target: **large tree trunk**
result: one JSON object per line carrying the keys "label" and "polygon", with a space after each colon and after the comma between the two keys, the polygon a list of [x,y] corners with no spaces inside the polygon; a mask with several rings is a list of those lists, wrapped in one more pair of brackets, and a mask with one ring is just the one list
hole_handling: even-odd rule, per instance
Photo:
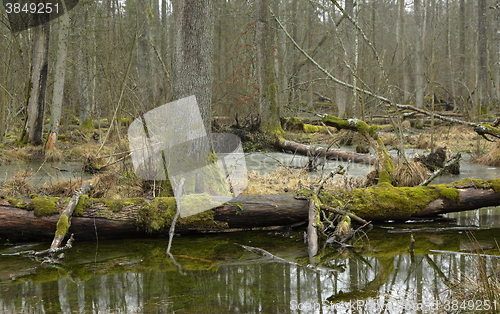
{"label": "large tree trunk", "polygon": [[26,124],[26,136],[29,143],[33,145],[41,145],[42,143],[45,103],[45,99],[48,71],[48,58],[49,42],[50,24],[46,22],[39,25],[34,28],[34,39],[32,64],[31,85],[27,111],[28,117]]}
{"label": "large tree trunk", "polygon": [[45,145],[45,150],[56,149],[57,136],[59,129],[63,100],[65,80],[66,63],[67,55],[67,45],[70,22],[69,14],[66,9],[66,8],[63,2],[63,6],[65,13],[59,17],[59,20],[57,58],[55,68],[54,84],[52,102],[50,123],[48,133],[47,141]]}
{"label": "large tree trunk", "polygon": [[274,70],[274,55],[270,30],[271,32],[270,22],[268,17],[269,5],[269,0],[257,0],[255,4],[256,14],[256,35],[257,57],[257,72],[259,83],[259,106],[260,130],[264,132],[269,132],[275,134],[282,135],[283,133],[280,122],[280,118],[279,107],[277,99],[277,88]]}
{"label": "large tree trunk", "polygon": [[416,105],[419,109],[424,107],[425,85],[424,57],[424,36],[425,36],[423,28],[424,21],[421,0],[414,0],[414,6],[417,35],[415,42],[415,91]]}
{"label": "large tree trunk", "polygon": [[478,100],[475,104],[475,108],[473,117],[479,116],[483,113],[481,108],[489,106],[488,70],[487,57],[488,52],[487,49],[487,41],[486,30],[487,26],[486,7],[486,0],[478,0],[478,20],[477,55],[478,53],[477,68],[478,73],[477,76],[477,81],[478,91],[477,96]]}
{"label": "large tree trunk", "polygon": [[[500,179],[493,180],[465,180],[447,185],[407,188],[398,188],[384,184],[343,193],[323,191],[320,196],[323,203],[336,207],[350,199],[349,211],[368,221],[379,221],[391,219],[403,220],[426,216],[435,216],[440,214],[477,209],[483,207],[500,205]],[[76,239],[115,238],[124,238],[166,235],[175,211],[175,200],[171,198],[158,198],[151,201],[136,199],[115,200],[87,199],[78,204],[79,217],[72,217],[71,226],[68,233],[74,233]],[[292,194],[277,194],[275,195],[241,195],[231,202],[199,214],[179,219],[176,225],[176,232],[182,233],[191,232],[222,232],[259,229],[280,226],[306,225],[308,217],[308,200],[298,199]],[[36,217],[34,212],[12,206],[6,201],[1,201],[0,206],[0,237],[12,239],[36,239],[53,237],[59,215],[53,215],[49,217]]]}
{"label": "large tree trunk", "polygon": [[190,96],[195,94],[205,127],[209,133],[211,124],[212,80],[213,25],[212,0],[180,0],[178,1],[173,1],[173,8],[175,23],[175,56],[173,64],[173,78],[172,83],[174,100]]}

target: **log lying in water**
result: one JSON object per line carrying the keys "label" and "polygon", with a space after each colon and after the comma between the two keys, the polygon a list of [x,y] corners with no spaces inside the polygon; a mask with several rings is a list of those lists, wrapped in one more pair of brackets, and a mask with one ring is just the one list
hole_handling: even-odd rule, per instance
{"label": "log lying in water", "polygon": [[317,146],[313,146],[285,140],[281,139],[277,141],[277,146],[283,150],[288,151],[302,155],[311,156],[318,156],[322,157],[325,156],[329,159],[335,159],[345,161],[350,161],[356,163],[361,163],[371,165],[377,164],[377,158],[374,156],[366,154],[361,154],[339,150],[329,149]]}
{"label": "log lying in water", "polygon": [[[322,192],[324,203],[330,197],[330,206],[335,206],[334,201],[342,202],[344,196],[351,200],[349,211],[369,221],[396,219],[404,220],[416,217],[431,216],[447,213],[477,209],[483,207],[500,205],[500,179],[494,180],[463,180],[454,184],[409,188],[399,188],[381,185],[355,190],[342,196],[331,192]],[[175,200],[171,198],[158,198],[151,201],[142,199],[114,200],[87,199],[87,206],[78,217],[73,217],[69,233],[74,233],[76,241],[109,238],[125,238],[166,235],[175,210]],[[275,226],[289,226],[307,222],[308,212],[308,202],[304,199],[296,199],[293,194],[277,194],[275,195],[241,195],[231,202],[199,214],[179,219],[176,226],[176,232],[182,233],[193,232],[218,232],[264,228]],[[9,205],[7,201],[1,201],[0,206],[0,237],[11,239],[47,239],[53,237],[58,216],[38,217],[31,211]]]}
{"label": "log lying in water", "polygon": [[[93,203],[78,217],[73,216],[71,225],[68,233],[74,233],[76,240],[88,240],[110,238],[126,238],[156,236],[167,236],[172,212],[175,212],[175,198],[158,198],[149,202],[143,199],[109,200],[87,199],[87,203]],[[278,194],[274,195],[250,195],[240,196],[231,202],[200,214],[179,219],[176,226],[176,232],[182,233],[193,232],[219,232],[247,230],[277,226],[289,226],[307,221],[307,201],[295,199],[292,194]],[[15,207],[4,201],[0,203],[0,237],[13,240],[46,239],[53,238],[59,215],[54,215],[47,217],[38,217],[34,215],[34,211]],[[123,206],[120,210],[116,210],[117,203]]]}

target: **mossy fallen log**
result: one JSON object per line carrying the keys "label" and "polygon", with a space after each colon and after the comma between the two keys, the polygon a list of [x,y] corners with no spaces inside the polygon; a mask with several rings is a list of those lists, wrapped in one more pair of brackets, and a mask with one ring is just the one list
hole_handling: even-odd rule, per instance
{"label": "mossy fallen log", "polygon": [[[67,233],[74,233],[76,240],[88,240],[110,238],[126,238],[156,236],[166,236],[176,210],[174,197],[161,197],[150,200],[139,198],[114,200],[106,199],[95,199],[82,196],[72,218],[72,223]],[[210,210],[194,215],[178,219],[175,232],[179,233],[202,232],[224,232],[244,230],[263,229],[278,226],[288,226],[302,223],[307,220],[307,201],[295,199],[293,194],[278,194],[274,195],[250,195],[240,196],[231,202]],[[12,199],[0,201],[0,237],[15,240],[42,239],[52,238],[59,218],[59,214],[47,216],[36,216],[33,208],[28,204]]]}
{"label": "mossy fallen log", "polygon": [[[381,184],[348,192],[321,190],[320,199],[322,203],[332,207],[342,207],[349,201],[348,211],[368,221],[381,221],[391,219],[403,220],[454,212],[470,210],[491,206],[500,206],[500,179],[487,180],[473,179],[466,179],[446,185],[435,185],[415,187],[394,187],[389,184]],[[139,198],[116,200],[96,199],[82,197],[73,216],[71,226],[68,233],[75,233],[75,240],[87,240],[109,238],[125,238],[155,236],[166,236],[175,211],[175,198],[157,198],[149,200]],[[226,203],[216,208],[191,216],[179,219],[176,226],[177,233],[201,232],[221,232],[260,229],[278,226],[306,225],[308,217],[308,190],[301,190],[301,196],[291,194],[257,195],[241,195],[230,203]],[[36,216],[34,209],[27,204],[21,208],[13,206],[24,203],[13,200],[0,200],[0,238],[17,239],[47,239],[53,237],[59,215],[43,216]]]}

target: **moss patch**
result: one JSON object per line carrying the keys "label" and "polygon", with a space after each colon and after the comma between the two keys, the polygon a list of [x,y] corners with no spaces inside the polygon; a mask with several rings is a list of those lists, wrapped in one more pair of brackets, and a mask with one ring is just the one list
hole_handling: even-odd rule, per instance
{"label": "moss patch", "polygon": [[91,202],[89,202],[89,196],[87,195],[81,195],[73,213],[73,216],[82,216],[85,208],[89,207],[91,204]]}
{"label": "moss patch", "polygon": [[102,201],[107,207],[110,210],[115,213],[121,211],[124,207],[132,205],[136,205],[140,204],[144,202],[144,200],[140,198],[129,198],[125,199],[106,199]]}
{"label": "moss patch", "polygon": [[15,198],[6,197],[5,199],[9,202],[12,206],[20,208],[27,208],[27,204],[28,205],[24,200]]}
{"label": "moss patch", "polygon": [[69,228],[69,220],[68,216],[64,215],[61,215],[56,225],[56,229],[55,236],[60,236],[64,237],[66,234]]}
{"label": "moss patch", "polygon": [[34,211],[34,215],[39,217],[46,216],[51,216],[59,213],[57,206],[57,201],[61,198],[57,197],[53,197],[39,196],[34,195],[31,201],[26,208]]}
{"label": "moss patch", "polygon": [[322,202],[334,207],[343,206],[347,201],[351,201],[350,211],[357,215],[366,219],[396,219],[410,216],[420,211],[431,202],[438,198],[445,198],[453,200],[458,200],[459,193],[456,189],[443,185],[419,187],[394,187],[387,183],[381,183],[372,187],[354,190],[350,193],[342,192],[323,191],[320,195]]}
{"label": "moss patch", "polygon": [[94,130],[94,125],[91,119],[85,119],[80,126],[81,129],[87,131]]}
{"label": "moss patch", "polygon": [[[139,227],[144,228],[147,232],[152,233],[159,232],[166,228],[170,227],[171,223],[176,212],[176,207],[175,198],[171,197],[160,197],[154,199],[152,202],[142,207],[139,211],[136,222]],[[179,218],[176,224],[176,228],[184,230],[217,229],[224,229],[228,225],[219,223],[214,220],[214,213],[211,209],[203,212],[182,218]]]}
{"label": "moss patch", "polygon": [[460,188],[461,187],[474,187],[480,189],[493,189],[495,192],[500,193],[500,179],[492,179],[488,180],[480,179],[474,179],[466,178],[461,180],[450,183],[449,186]]}
{"label": "moss patch", "polygon": [[304,129],[304,124],[302,120],[300,118],[296,117],[290,117],[288,118],[281,118],[281,123],[284,130],[289,131],[303,131]]}
{"label": "moss patch", "polygon": [[304,124],[303,127],[304,132],[308,133],[312,133],[321,132],[324,130],[324,127],[322,126],[308,124]]}
{"label": "moss patch", "polygon": [[150,203],[146,205],[139,210],[138,215],[136,222],[138,226],[143,228],[149,233],[160,231],[167,225],[167,223],[173,219],[175,212],[175,198],[171,197],[157,197]]}
{"label": "moss patch", "polygon": [[444,198],[451,200],[458,200],[459,198],[459,191],[455,188],[447,186],[449,185],[441,184],[443,185],[438,185],[434,186],[440,191],[440,195],[443,199]]}

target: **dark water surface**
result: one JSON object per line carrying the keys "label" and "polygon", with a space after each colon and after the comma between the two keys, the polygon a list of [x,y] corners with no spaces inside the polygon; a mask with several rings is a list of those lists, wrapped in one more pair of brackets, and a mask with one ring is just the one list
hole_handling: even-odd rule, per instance
{"label": "dark water surface", "polygon": [[[51,243],[5,244],[0,251],[0,313],[428,313],[449,312],[444,310],[454,298],[449,289],[450,282],[476,276],[479,256],[467,250],[474,249],[471,243],[480,243],[489,270],[497,268],[497,244],[499,232],[499,208],[492,208],[474,212],[455,214],[457,220],[436,222],[408,222],[404,224],[386,223],[357,240],[356,249],[350,250],[328,247],[321,250],[315,267],[311,266],[303,239],[303,230],[263,232],[250,232],[210,235],[184,236],[175,238],[172,251],[180,268],[164,255],[168,239],[140,239],[116,241],[85,242],[76,240],[73,249],[67,252],[62,264],[54,266],[44,265],[13,253],[47,248]],[[293,263],[285,263],[247,251],[237,244],[262,248]],[[415,253],[413,257],[408,253],[411,233],[415,239]]]}

